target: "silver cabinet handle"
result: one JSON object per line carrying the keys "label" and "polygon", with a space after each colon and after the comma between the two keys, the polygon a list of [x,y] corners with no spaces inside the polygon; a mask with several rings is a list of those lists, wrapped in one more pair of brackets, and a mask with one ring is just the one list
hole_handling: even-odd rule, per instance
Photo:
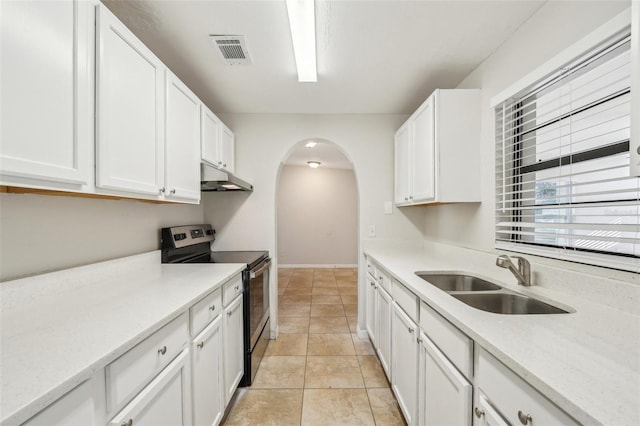
{"label": "silver cabinet handle", "polygon": [[227,316],[231,316],[233,312],[234,311],[228,311],[227,314]]}
{"label": "silver cabinet handle", "polygon": [[166,354],[167,349],[166,345],[161,348],[159,349],[158,350],[157,352],[162,355]]}
{"label": "silver cabinet handle", "polygon": [[417,343],[422,343],[422,339],[418,337],[417,339]]}
{"label": "silver cabinet handle", "polygon": [[197,347],[201,349],[203,348],[204,344],[204,343],[202,340],[201,342],[197,344]]}
{"label": "silver cabinet handle", "polygon": [[222,165],[222,161],[218,161],[218,165]]}
{"label": "silver cabinet handle", "polygon": [[376,283],[372,282],[371,281],[370,286],[374,287],[376,285],[374,284]]}
{"label": "silver cabinet handle", "polygon": [[167,190],[165,189],[167,188],[163,187],[159,189],[159,193],[163,193]]}
{"label": "silver cabinet handle", "polygon": [[409,327],[408,326],[408,330],[410,333],[414,333],[415,330],[413,328]]}
{"label": "silver cabinet handle", "polygon": [[176,193],[176,189],[172,189],[170,192],[170,194],[175,194]]}
{"label": "silver cabinet handle", "polygon": [[403,198],[406,200],[404,201],[408,201],[408,197]]}
{"label": "silver cabinet handle", "polygon": [[215,305],[211,305],[209,308],[209,310],[213,312],[214,310],[215,312]]}
{"label": "silver cabinet handle", "polygon": [[413,200],[413,196],[410,196],[409,199],[412,200]]}
{"label": "silver cabinet handle", "polygon": [[239,290],[239,286],[235,286],[234,288],[236,291]]}
{"label": "silver cabinet handle", "polygon": [[224,165],[223,163],[223,167],[227,167],[227,166],[226,162]]}
{"label": "silver cabinet handle", "polygon": [[477,407],[475,407],[474,410],[475,414],[477,418],[480,418],[485,415],[485,412],[481,410]]}
{"label": "silver cabinet handle", "polygon": [[532,419],[531,415],[527,414],[525,414],[521,411],[519,409],[518,414],[518,418],[522,425],[526,425],[530,423],[532,423]]}
{"label": "silver cabinet handle", "polygon": [[132,426],[133,424],[133,420],[131,418],[127,421],[123,421],[121,424],[121,426]]}

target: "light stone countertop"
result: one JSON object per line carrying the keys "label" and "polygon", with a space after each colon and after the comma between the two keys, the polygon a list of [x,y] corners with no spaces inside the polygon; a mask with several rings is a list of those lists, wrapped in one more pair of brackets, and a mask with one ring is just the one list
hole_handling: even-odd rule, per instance
{"label": "light stone countertop", "polygon": [[[554,287],[533,286],[529,288],[515,285],[515,278],[507,271],[495,266],[495,256],[487,253],[475,255],[469,249],[461,256],[452,256],[439,250],[379,246],[364,249],[367,255],[434,309],[582,424],[640,425],[640,318],[638,305],[629,309],[619,309],[599,303],[597,285],[609,285],[612,291],[620,290],[621,305],[638,300],[640,288],[637,284],[621,282],[607,283],[608,279],[595,279],[579,274],[567,274],[563,271],[557,271],[557,275],[570,287],[584,283],[582,294],[578,295],[560,291],[564,283],[559,283]],[[482,278],[488,278],[511,290],[531,295],[560,307],[570,308],[574,313],[551,315],[504,315],[485,312],[468,306],[416,276],[415,271],[454,271],[471,273]]]}
{"label": "light stone countertop", "polygon": [[0,285],[0,424],[5,425],[20,424],[91,376],[151,334],[184,312],[196,302],[245,268],[246,264],[186,264],[164,265],[160,263],[160,250],[149,253],[2,283]]}

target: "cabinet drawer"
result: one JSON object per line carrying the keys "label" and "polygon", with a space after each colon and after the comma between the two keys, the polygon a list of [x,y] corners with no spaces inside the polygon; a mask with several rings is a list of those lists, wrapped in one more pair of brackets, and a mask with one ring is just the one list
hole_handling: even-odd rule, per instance
{"label": "cabinet drawer", "polygon": [[470,379],[472,376],[473,354],[473,341],[424,302],[420,302],[420,327],[425,333],[436,345],[464,376]]}
{"label": "cabinet drawer", "polygon": [[418,298],[402,284],[395,280],[394,281],[391,289],[391,293],[394,300],[409,316],[413,320],[417,322],[418,316]]}
{"label": "cabinet drawer", "polygon": [[106,367],[107,405],[107,411],[110,413],[119,408],[137,391],[141,389],[148,381],[177,355],[189,338],[187,314],[184,313],[130,350]]}
{"label": "cabinet drawer", "polygon": [[578,423],[494,357],[481,348],[478,358],[478,368],[476,374],[476,382],[479,388],[486,396],[491,403],[504,417],[511,424],[517,425],[522,424],[519,418],[519,412],[524,416],[532,416],[528,424],[539,425],[577,425]]}
{"label": "cabinet drawer", "polygon": [[242,274],[238,274],[223,285],[223,304],[226,308],[235,298],[243,292]]}
{"label": "cabinet drawer", "polygon": [[371,277],[376,278],[377,278],[377,272],[376,268],[374,264],[370,258],[367,258],[366,260],[366,264],[367,272]]}
{"label": "cabinet drawer", "polygon": [[208,324],[212,320],[220,314],[222,310],[222,289],[218,288],[190,308],[191,330],[191,335],[194,336]]}
{"label": "cabinet drawer", "polygon": [[391,279],[389,275],[384,271],[381,269],[377,269],[377,280],[380,286],[381,285],[387,292],[391,292]]}

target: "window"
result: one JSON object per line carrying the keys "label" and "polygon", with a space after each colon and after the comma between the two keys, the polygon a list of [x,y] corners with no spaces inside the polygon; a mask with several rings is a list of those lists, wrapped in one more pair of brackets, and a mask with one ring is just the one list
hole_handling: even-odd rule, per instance
{"label": "window", "polygon": [[635,271],[640,269],[640,178],[630,176],[630,37],[628,32],[605,43],[545,80],[496,106],[496,247],[504,249]]}

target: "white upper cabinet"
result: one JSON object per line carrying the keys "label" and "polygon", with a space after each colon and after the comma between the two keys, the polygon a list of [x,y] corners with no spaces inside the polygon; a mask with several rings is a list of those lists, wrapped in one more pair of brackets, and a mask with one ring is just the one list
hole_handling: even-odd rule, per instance
{"label": "white upper cabinet", "polygon": [[200,196],[200,100],[172,73],[167,69],[166,76],[166,114],[165,127],[166,145],[165,158],[166,162],[165,177],[165,197],[169,199],[189,200],[199,202]]}
{"label": "white upper cabinet", "polygon": [[201,145],[202,161],[221,170],[224,170],[233,173],[235,169],[235,140],[233,132],[211,111],[203,104],[201,118],[202,122]]}
{"label": "white upper cabinet", "polygon": [[2,65],[1,79],[0,132],[0,179],[2,184],[9,185],[78,190],[90,181],[91,165],[91,146],[93,142],[93,117],[91,37],[93,7],[88,1],[0,1],[0,61]]}
{"label": "white upper cabinet", "polygon": [[102,4],[97,9],[96,37],[97,45],[96,71],[97,105],[96,187],[105,189],[155,195],[164,193],[164,87],[165,65],[109,11]]}
{"label": "white upper cabinet", "polygon": [[411,180],[409,163],[411,165],[410,138],[410,122],[406,121],[396,133],[394,150],[395,154],[395,204],[402,204],[409,203],[411,195]]}
{"label": "white upper cabinet", "polygon": [[467,202],[480,202],[480,110],[481,95],[480,90],[472,89],[468,90],[462,89],[442,90],[438,89],[432,94],[397,131],[395,137],[395,201],[397,205]]}
{"label": "white upper cabinet", "polygon": [[203,162],[215,167],[221,167],[222,161],[219,148],[222,129],[223,124],[213,112],[203,104],[201,107],[201,158]]}
{"label": "white upper cabinet", "polygon": [[631,80],[632,103],[631,110],[631,132],[630,155],[630,167],[632,176],[640,176],[640,2],[633,1],[631,7],[631,29],[632,33],[631,48],[632,61]]}
{"label": "white upper cabinet", "polygon": [[411,181],[411,201],[415,203],[435,199],[435,140],[434,117],[434,97],[431,97],[414,113],[411,126],[413,143],[410,159]]}
{"label": "white upper cabinet", "polygon": [[221,144],[220,146],[221,150],[222,168],[232,173],[234,172],[235,168],[235,138],[233,133],[226,125],[222,124],[222,129]]}

